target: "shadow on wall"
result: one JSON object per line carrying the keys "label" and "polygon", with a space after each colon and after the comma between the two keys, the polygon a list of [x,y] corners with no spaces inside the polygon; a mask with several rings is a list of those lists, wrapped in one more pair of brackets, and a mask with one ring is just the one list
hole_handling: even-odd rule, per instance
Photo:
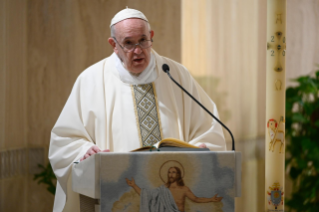
{"label": "shadow on wall", "polygon": [[195,79],[205,91],[214,102],[217,106],[220,119],[223,123],[225,123],[229,120],[231,119],[231,111],[226,107],[226,103],[227,93],[228,92],[218,91],[218,87],[220,82],[220,79],[212,76],[203,76],[201,77],[194,77]]}

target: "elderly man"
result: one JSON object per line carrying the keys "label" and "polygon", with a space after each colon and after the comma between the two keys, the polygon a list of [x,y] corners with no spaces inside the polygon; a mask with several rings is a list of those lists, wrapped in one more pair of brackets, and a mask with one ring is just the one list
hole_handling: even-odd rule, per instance
{"label": "elderly man", "polygon": [[67,198],[67,205],[73,200],[79,201],[75,193],[67,186],[69,179],[72,165],[74,161],[83,160],[100,151],[125,152],[147,145],[153,145],[164,138],[173,137],[201,147],[206,147],[212,150],[226,150],[222,127],[177,87],[170,80],[161,69],[164,63],[169,64],[171,71],[171,75],[210,110],[218,117],[216,106],[183,66],[167,58],[158,55],[152,48],[154,33],[150,28],[147,18],[141,12],[131,9],[124,9],[115,15],[111,22],[111,36],[108,40],[114,51],[111,56],[93,65],[80,74],[75,84],[68,100],[59,118],[52,131],[49,154],[49,158],[58,181],[55,202],[54,211],[62,211]]}

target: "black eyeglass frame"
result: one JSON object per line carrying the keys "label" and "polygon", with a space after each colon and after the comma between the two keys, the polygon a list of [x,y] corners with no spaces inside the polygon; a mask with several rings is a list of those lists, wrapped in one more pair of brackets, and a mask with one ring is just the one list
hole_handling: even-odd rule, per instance
{"label": "black eyeglass frame", "polygon": [[137,45],[139,45],[141,49],[146,49],[151,47],[153,42],[153,39],[149,40],[143,40],[146,41],[151,41],[151,45],[147,47],[143,48],[140,44],[141,42],[135,44],[131,44],[133,45],[133,48],[131,50],[127,49],[124,45],[124,47],[117,41],[115,37],[112,37],[118,45],[122,48],[124,52],[130,52],[134,51]]}

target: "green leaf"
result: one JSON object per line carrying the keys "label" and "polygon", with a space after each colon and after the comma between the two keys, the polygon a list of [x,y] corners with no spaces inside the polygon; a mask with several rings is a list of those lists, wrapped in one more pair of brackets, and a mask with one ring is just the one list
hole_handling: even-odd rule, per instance
{"label": "green leaf", "polygon": [[295,167],[291,167],[290,172],[291,173],[289,173],[291,178],[293,179],[297,179],[297,177],[301,174],[302,170]]}
{"label": "green leaf", "polygon": [[287,156],[285,165],[290,167],[289,175],[292,179],[294,187],[290,199],[285,200],[286,205],[295,211],[319,211],[319,129],[319,70],[317,70],[313,76],[302,76],[292,80],[298,83],[298,86],[286,88],[286,120],[285,124],[286,132],[286,140],[289,140],[286,146]]}
{"label": "green leaf", "polygon": [[286,94],[286,99],[289,100],[291,98],[296,96],[298,92],[298,89],[290,87],[288,89],[287,87]]}
{"label": "green leaf", "polygon": [[35,174],[33,179],[39,184],[46,184],[47,186],[47,190],[54,195],[55,195],[55,188],[56,190],[55,184],[56,180],[56,176],[55,176],[51,166],[49,162],[48,164],[45,168],[43,165],[39,164],[38,163],[38,167],[43,171],[41,173]]}
{"label": "green leaf", "polygon": [[300,113],[293,113],[292,117],[292,121],[296,122],[305,123],[310,121]]}
{"label": "green leaf", "polygon": [[319,127],[319,120],[316,120],[318,121],[314,121],[316,122],[314,123],[316,127]]}
{"label": "green leaf", "polygon": [[308,81],[309,77],[310,76],[301,76],[296,79],[294,79],[292,80],[300,83],[300,84],[304,84]]}

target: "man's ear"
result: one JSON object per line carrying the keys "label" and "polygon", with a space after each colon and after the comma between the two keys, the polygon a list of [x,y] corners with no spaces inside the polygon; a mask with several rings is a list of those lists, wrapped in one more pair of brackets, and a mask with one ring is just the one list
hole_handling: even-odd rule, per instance
{"label": "man's ear", "polygon": [[111,36],[108,40],[109,43],[112,47],[115,53],[119,52],[118,51],[116,44],[116,43],[112,37]]}
{"label": "man's ear", "polygon": [[150,32],[151,36],[151,40],[152,39],[154,35],[154,31],[152,29]]}

